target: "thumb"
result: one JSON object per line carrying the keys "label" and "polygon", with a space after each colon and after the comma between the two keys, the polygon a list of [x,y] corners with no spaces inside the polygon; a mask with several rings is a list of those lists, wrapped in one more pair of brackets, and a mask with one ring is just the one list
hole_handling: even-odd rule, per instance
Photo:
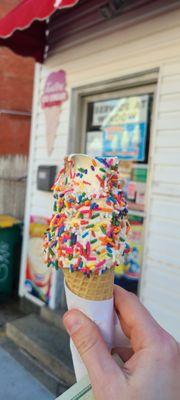
{"label": "thumb", "polygon": [[103,382],[106,377],[117,372],[118,369],[118,375],[121,373],[119,368],[111,356],[97,326],[87,317],[81,312],[78,310],[74,309],[64,314],[63,322],[77,349],[88,371],[91,382],[94,385],[99,385],[101,380]]}

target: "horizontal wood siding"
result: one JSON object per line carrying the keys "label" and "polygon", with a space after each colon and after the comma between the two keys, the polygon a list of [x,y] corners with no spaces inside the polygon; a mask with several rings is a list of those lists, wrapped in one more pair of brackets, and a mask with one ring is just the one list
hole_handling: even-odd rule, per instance
{"label": "horizontal wood siding", "polygon": [[70,99],[64,103],[58,131],[55,140],[55,147],[51,157],[48,157],[45,140],[45,122],[44,113],[40,106],[40,99],[37,105],[34,132],[35,137],[31,156],[32,165],[31,169],[32,175],[30,189],[30,215],[50,216],[52,208],[52,194],[38,191],[36,185],[36,177],[38,165],[42,164],[62,166],[64,156],[68,151],[68,138],[71,134],[69,128],[71,92],[73,88],[85,85],[138,73],[154,68],[159,68],[159,78],[157,86],[156,107],[153,124],[152,141],[153,150],[150,159],[150,191],[148,196],[147,223],[143,271],[140,292],[140,296],[143,302],[163,326],[180,339],[179,285],[180,281],[180,247],[179,242],[180,236],[180,118],[180,28],[179,24],[180,14],[180,7],[174,12],[168,12],[158,17],[148,20],[121,30],[122,27],[115,26],[114,32],[104,34],[97,38],[89,40],[85,43],[77,43],[70,50],[59,46],[39,71],[39,100],[41,97],[47,75],[52,70],[65,69],[67,76],[67,86]]}
{"label": "horizontal wood siding", "polygon": [[[117,27],[120,32],[121,31],[143,21],[147,21],[160,15],[174,10],[178,5],[178,0],[173,0],[170,2],[167,0],[134,0],[133,2],[130,0],[125,0],[120,6],[119,10],[113,11],[113,6],[108,6],[108,2],[104,0],[80,0],[76,7],[70,10],[57,13],[50,18],[48,34],[49,33],[47,40],[49,47],[48,52],[48,56],[54,54],[58,54],[59,51],[72,48],[83,43],[86,43],[97,37],[103,37],[106,33],[110,34],[116,30]],[[110,18],[104,18],[102,11],[102,7],[110,10]]]}
{"label": "horizontal wood siding", "polygon": [[144,303],[151,311],[161,324],[180,341],[180,332],[179,328],[180,324],[180,252],[180,108],[179,104],[180,96],[180,59],[179,62],[166,64],[161,67],[156,115],[156,130],[154,146],[154,153],[152,156],[152,176],[149,215],[148,219],[146,245],[144,259],[144,268],[141,286],[141,297]]}
{"label": "horizontal wood siding", "polygon": [[52,192],[45,192],[37,190],[37,173],[39,165],[53,165],[57,166],[57,172],[60,167],[63,161],[64,157],[67,152],[68,131],[69,115],[69,99],[62,105],[59,123],[59,127],[56,133],[54,144],[54,148],[50,158],[47,151],[46,138],[46,126],[45,115],[44,111],[41,106],[41,101],[40,101],[44,88],[45,81],[50,71],[43,66],[39,69],[39,74],[38,78],[39,82],[38,89],[38,96],[39,100],[36,107],[36,113],[34,133],[33,146],[31,158],[31,182],[30,189],[31,187],[30,200],[30,215],[46,217],[50,217],[52,213]]}

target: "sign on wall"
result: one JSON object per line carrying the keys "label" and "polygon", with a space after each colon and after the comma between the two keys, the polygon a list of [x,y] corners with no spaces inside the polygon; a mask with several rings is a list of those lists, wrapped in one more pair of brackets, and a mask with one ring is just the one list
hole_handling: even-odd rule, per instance
{"label": "sign on wall", "polygon": [[86,151],[88,155],[93,157],[94,155],[99,156],[103,155],[102,154],[102,149],[103,141],[102,132],[100,131],[91,131],[87,132],[86,150]]}
{"label": "sign on wall", "polygon": [[51,268],[47,268],[44,262],[43,251],[43,237],[44,233],[48,226],[48,221],[46,218],[31,216],[30,220],[29,237],[28,245],[27,260],[25,280],[25,288],[28,293],[37,298],[48,304],[50,299],[51,284],[52,278],[52,273]]}
{"label": "sign on wall", "polygon": [[114,100],[105,100],[93,103],[93,111],[92,126],[102,126],[103,123],[109,113],[113,110],[117,103],[117,99],[112,99]]}
{"label": "sign on wall", "polygon": [[142,262],[143,244],[143,231],[144,233],[143,219],[142,217],[132,216],[129,215],[130,225],[131,223],[131,228],[129,234],[129,243],[131,247],[131,252],[125,255],[124,260],[124,267],[123,265],[124,272],[124,276],[129,279],[133,279],[137,280],[140,278]]}
{"label": "sign on wall", "polygon": [[145,157],[147,133],[148,119],[148,104],[149,96],[147,95],[141,96],[129,97],[118,100],[116,105],[104,120],[101,128],[103,132],[103,147],[102,152],[104,156],[111,156],[118,155],[119,159],[125,160],[144,161]]}
{"label": "sign on wall", "polygon": [[147,150],[149,118],[149,113],[150,95],[139,95],[120,98],[90,102],[88,108],[88,127],[86,137],[86,152],[91,155],[112,156],[118,156],[120,160],[124,160],[146,162]]}
{"label": "sign on wall", "polygon": [[46,139],[48,156],[52,153],[54,146],[54,142],[56,133],[58,128],[60,115],[62,110],[63,103],[67,100],[68,96],[66,89],[66,72],[63,70],[58,70],[60,71],[50,73],[47,78],[45,84],[44,91],[41,100],[41,105],[44,111],[46,123]]}

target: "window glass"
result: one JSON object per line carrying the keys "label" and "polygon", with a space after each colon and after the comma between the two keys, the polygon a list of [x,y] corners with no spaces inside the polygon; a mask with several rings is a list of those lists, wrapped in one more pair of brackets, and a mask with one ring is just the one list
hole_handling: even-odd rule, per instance
{"label": "window glass", "polygon": [[131,231],[129,237],[129,241],[132,250],[130,254],[125,256],[123,264],[117,267],[115,273],[115,282],[119,284],[127,289],[136,293],[141,270],[143,249],[144,221],[145,213],[145,198],[148,164],[149,139],[153,97],[152,93],[118,98],[93,101],[88,103],[85,149],[86,153],[92,156],[107,156],[105,157],[117,156],[120,161],[120,176],[129,210],[129,218],[131,226]]}

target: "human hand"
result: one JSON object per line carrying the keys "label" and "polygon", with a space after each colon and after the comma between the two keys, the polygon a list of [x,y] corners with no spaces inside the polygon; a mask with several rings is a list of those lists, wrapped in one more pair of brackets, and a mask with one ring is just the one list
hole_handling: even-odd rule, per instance
{"label": "human hand", "polygon": [[127,292],[123,289],[115,286],[114,292],[115,298],[115,306],[123,332],[130,340],[132,349],[118,347],[120,348],[112,349],[124,360],[124,365],[120,368],[116,363],[109,352],[105,343],[96,325],[88,318],[84,314],[77,310],[72,310],[67,312],[64,317],[64,323],[66,328],[79,352],[82,359],[87,369],[96,400],[180,400],[180,346],[166,331],[161,328],[143,306],[135,295]]}

